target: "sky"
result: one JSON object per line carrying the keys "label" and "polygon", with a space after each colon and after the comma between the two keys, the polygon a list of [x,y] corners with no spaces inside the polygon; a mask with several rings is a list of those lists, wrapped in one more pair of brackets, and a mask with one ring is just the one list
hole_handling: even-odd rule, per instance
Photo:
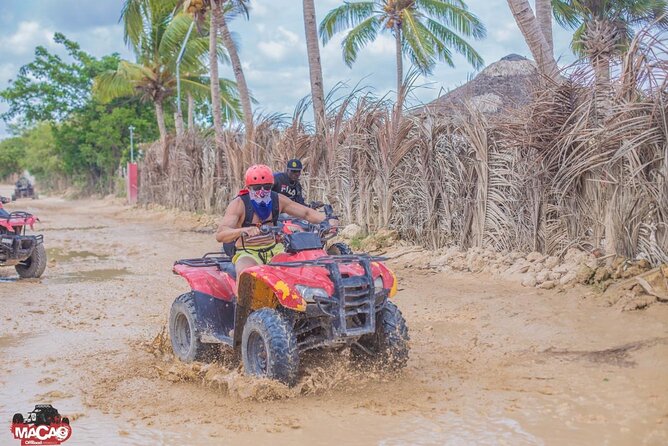
{"label": "sky", "polygon": [[[35,46],[41,45],[57,53],[61,50],[52,40],[54,32],[61,32],[81,45],[82,49],[98,57],[115,52],[129,60],[133,60],[130,51],[125,47],[119,18],[123,0],[0,0],[0,89],[6,88],[21,66],[33,60]],[[292,114],[298,101],[310,93],[310,89],[301,0],[251,0],[252,9],[249,21],[239,19],[229,24],[240,45],[240,55],[249,87],[259,103],[255,107],[255,112]],[[343,32],[321,48],[324,82],[326,92],[338,83],[343,82],[352,87],[359,83],[372,87],[375,93],[380,96],[393,92],[396,84],[394,42],[387,32],[360,52],[357,62],[350,69],[343,61],[340,43],[343,37]],[[488,31],[486,40],[472,42],[488,65],[513,52],[530,58],[529,51],[508,8],[506,0],[468,0],[469,7],[486,25]],[[455,57],[455,69],[440,63],[430,77],[418,79],[414,100],[428,102],[444,93],[461,85],[477,73],[462,57]],[[570,32],[554,26],[555,56],[562,61],[570,61],[573,57],[569,48]],[[317,22],[321,20],[328,11],[340,4],[342,0],[316,0]],[[221,66],[221,77],[233,78],[231,67]],[[0,139],[8,136],[6,126],[0,120]],[[0,113],[7,110],[6,104],[0,102]],[[408,70],[409,64],[405,59],[404,70]]]}

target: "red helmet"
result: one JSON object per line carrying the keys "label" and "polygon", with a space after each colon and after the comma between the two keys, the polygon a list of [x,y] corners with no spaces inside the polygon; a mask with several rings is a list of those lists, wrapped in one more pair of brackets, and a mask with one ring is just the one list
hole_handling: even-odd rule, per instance
{"label": "red helmet", "polygon": [[260,164],[251,166],[246,172],[245,177],[245,185],[247,186],[267,184],[274,184],[274,179],[272,171],[268,166]]}

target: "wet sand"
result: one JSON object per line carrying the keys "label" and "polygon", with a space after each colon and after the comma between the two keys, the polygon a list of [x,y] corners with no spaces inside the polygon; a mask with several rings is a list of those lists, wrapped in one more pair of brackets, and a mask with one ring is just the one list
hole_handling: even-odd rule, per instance
{"label": "wet sand", "polygon": [[[308,359],[298,387],[293,389],[244,377],[231,362],[201,368],[178,364],[156,337],[162,331],[172,300],[189,288],[184,280],[170,272],[174,260],[218,249],[212,234],[203,232],[196,222],[177,218],[166,212],[135,211],[107,200],[71,201],[50,198],[12,203],[9,209],[33,211],[41,220],[36,229],[43,233],[50,261],[42,279],[16,281],[14,268],[0,268],[0,417],[9,425],[13,412],[27,412],[37,403],[52,403],[61,413],[72,417],[73,437],[65,444],[165,445],[256,444],[377,444],[386,445],[553,444],[668,445],[668,305],[657,304],[644,311],[618,312],[580,287],[564,291],[534,289],[486,275],[439,273],[407,267],[400,257],[388,263],[400,280],[400,291],[394,299],[408,321],[412,343],[411,357],[406,371],[394,376],[351,369],[344,353]],[[0,445],[17,443],[6,429],[0,429]]]}

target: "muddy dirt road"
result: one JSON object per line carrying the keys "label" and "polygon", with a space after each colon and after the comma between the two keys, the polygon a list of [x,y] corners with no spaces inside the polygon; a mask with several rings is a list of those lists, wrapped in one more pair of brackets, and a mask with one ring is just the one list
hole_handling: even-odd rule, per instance
{"label": "muddy dirt road", "polygon": [[557,444],[668,445],[668,306],[656,304],[646,311],[621,313],[586,295],[585,288],[564,292],[530,289],[490,276],[439,274],[407,268],[400,258],[391,262],[403,288],[395,299],[411,328],[412,351],[408,369],[400,375],[389,377],[349,369],[341,356],[309,364],[296,390],[244,378],[232,364],[201,368],[181,366],[152,342],[164,325],[173,298],[188,289],[184,280],[170,273],[174,259],[192,257],[217,248],[212,234],[189,231],[193,222],[176,220],[166,214],[133,211],[107,201],[67,201],[49,198],[35,201],[24,200],[10,206],[36,212],[51,261],[42,280],[14,281],[14,268],[0,268],[0,445],[16,445],[8,429],[13,412],[27,412],[36,403],[53,403],[62,414],[72,415],[73,437],[65,444],[154,445],[268,444],[427,445],[507,444],[512,445]]}

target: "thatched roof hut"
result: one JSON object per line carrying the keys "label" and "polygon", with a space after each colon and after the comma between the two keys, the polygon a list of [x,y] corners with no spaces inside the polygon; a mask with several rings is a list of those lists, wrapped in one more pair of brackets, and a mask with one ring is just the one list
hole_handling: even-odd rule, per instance
{"label": "thatched roof hut", "polygon": [[485,114],[494,115],[510,108],[519,108],[530,103],[533,90],[539,77],[537,66],[533,61],[516,54],[511,54],[488,66],[472,80],[438,98],[425,106],[431,112],[448,114],[456,110],[461,110],[464,105],[473,106]]}

